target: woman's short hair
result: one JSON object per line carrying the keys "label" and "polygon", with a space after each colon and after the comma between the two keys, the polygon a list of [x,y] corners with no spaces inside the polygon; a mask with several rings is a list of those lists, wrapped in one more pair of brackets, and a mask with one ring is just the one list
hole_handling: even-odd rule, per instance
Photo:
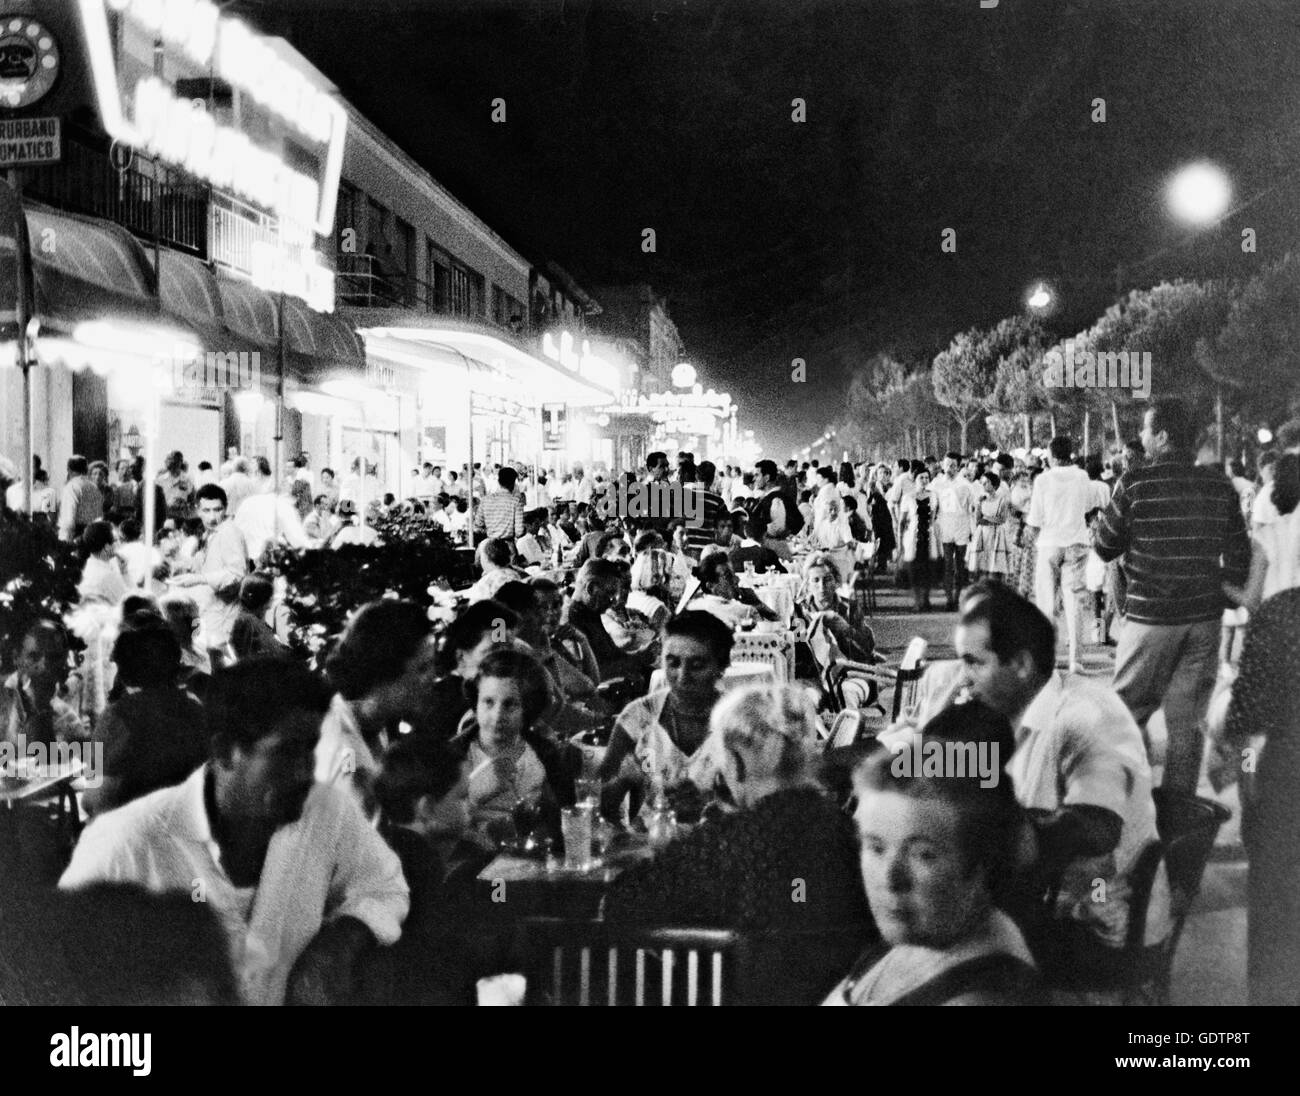
{"label": "woman's short hair", "polygon": [[519,623],[519,617],[514,611],[495,599],[486,599],[467,606],[451,623],[444,634],[442,648],[443,665],[445,672],[453,672],[461,653],[477,647],[484,637],[496,630],[506,631],[515,629]]}
{"label": "woman's short hair", "polygon": [[480,564],[491,563],[498,567],[505,567],[510,565],[512,558],[512,552],[509,544],[506,540],[499,538],[488,538],[479,546]]}
{"label": "woman's short hair", "polygon": [[126,686],[144,688],[166,687],[173,684],[179,671],[181,655],[179,642],[172,631],[160,617],[153,622],[121,631],[114,642],[112,659],[117,668],[117,681]]}
{"label": "woman's short hair", "polygon": [[617,544],[626,546],[627,543],[620,530],[610,530],[603,533],[596,542],[596,546],[594,554],[595,558],[604,558],[606,551],[612,546]]}
{"label": "woman's short hair", "polygon": [[[981,478],[988,481],[995,492],[1001,487],[1001,480],[997,473],[991,470],[985,470]],[[1098,478],[1100,474],[1100,469],[1098,469],[1098,476],[1092,478]]]}
{"label": "woman's short hair", "polygon": [[479,683],[486,678],[508,679],[514,681],[519,689],[523,706],[525,729],[531,728],[551,703],[550,679],[540,661],[531,653],[509,644],[498,644],[489,649],[480,663],[477,676],[466,683],[466,693],[472,705],[477,705]]}
{"label": "woman's short hair", "polygon": [[727,555],[720,553],[715,553],[701,560],[695,571],[696,576],[704,587],[708,588],[717,582],[721,569],[730,565],[730,560]]}
{"label": "woman's short hair", "polygon": [[734,639],[731,629],[719,618],[711,613],[699,610],[689,610],[681,613],[667,623],[664,634],[666,639],[677,637],[688,638],[705,646],[721,667],[729,666]]}
{"label": "woman's short hair", "polygon": [[1286,453],[1277,459],[1272,489],[1272,500],[1279,514],[1285,516],[1291,514],[1300,502],[1300,454]]}
{"label": "woman's short hair", "polygon": [[97,520],[89,523],[83,533],[82,538],[82,546],[87,555],[94,555],[113,544],[115,540],[114,528],[110,522],[103,520]]}
{"label": "woman's short hair", "polygon": [[829,570],[835,579],[837,586],[843,581],[843,577],[837,564],[829,554],[823,553],[815,553],[806,560],[803,569],[803,576],[806,584],[813,568],[820,567]]}
{"label": "woman's short hair", "polygon": [[540,607],[540,591],[534,586],[524,581],[512,581],[502,585],[495,593],[494,599],[514,612],[521,618],[538,612]]}
{"label": "woman's short hair", "polygon": [[854,787],[860,801],[868,795],[889,792],[916,799],[925,799],[950,803],[962,816],[957,833],[958,849],[969,873],[982,864],[990,891],[996,896],[1014,873],[1024,816],[1015,794],[1011,778],[1001,770],[991,787],[978,773],[961,776],[950,774],[926,775],[924,766],[901,766],[895,762],[898,756],[887,749],[879,749],[866,757],[853,772]]}
{"label": "woman's short hair", "polygon": [[394,680],[401,675],[406,664],[426,640],[432,628],[426,611],[414,602],[394,599],[383,599],[363,605],[348,623],[335,649],[326,662],[326,674],[331,683],[345,700],[357,700],[379,685]]}
{"label": "woman's short hair", "polygon": [[[745,766],[744,778],[747,782],[763,776],[792,781],[807,775],[814,748],[819,738],[815,705],[808,691],[798,684],[748,686],[725,693],[715,706],[710,719],[710,740],[714,757],[720,762],[724,753],[733,750],[740,754]],[[767,746],[776,739],[781,746],[770,771],[760,772],[753,768],[756,759],[767,756]]]}
{"label": "woman's short hair", "polygon": [[274,583],[267,575],[255,573],[246,576],[240,583],[238,598],[241,608],[254,613],[262,613],[274,595]]}
{"label": "woman's short hair", "polygon": [[408,824],[414,820],[415,806],[426,795],[440,801],[458,785],[462,772],[461,759],[443,743],[423,741],[412,735],[398,740],[385,754],[381,770],[375,782],[374,795],[384,821],[396,824]]}

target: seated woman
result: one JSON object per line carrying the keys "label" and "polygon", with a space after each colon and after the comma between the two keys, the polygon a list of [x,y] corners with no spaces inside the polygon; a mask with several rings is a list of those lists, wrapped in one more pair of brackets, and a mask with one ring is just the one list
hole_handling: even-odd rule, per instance
{"label": "seated woman", "polygon": [[413,602],[385,599],[365,604],[349,622],[337,646],[326,662],[326,674],[335,694],[324,718],[315,752],[317,782],[348,786],[358,793],[364,806],[371,806],[372,785],[379,768],[378,760],[403,721],[415,724],[424,710],[426,696],[436,676],[436,647],[430,635],[431,626],[425,611]]}
{"label": "seated woman", "polygon": [[128,587],[117,552],[117,536],[112,524],[107,521],[98,520],[90,523],[82,535],[81,546],[86,557],[78,590],[82,604],[95,603],[116,606],[128,595]]}
{"label": "seated woman", "polygon": [[701,593],[688,604],[693,609],[705,611],[719,618],[733,630],[743,627],[752,627],[757,620],[778,621],[779,615],[762,603],[752,591],[741,587],[731,563],[725,555],[718,553],[705,556],[695,571],[701,585]]}
{"label": "seated woman", "polygon": [[[816,716],[806,692],[795,685],[751,686],[726,694],[714,710],[706,749],[717,759],[728,792],[740,810],[702,825],[673,842],[650,863],[622,874],[608,893],[605,910],[607,919],[673,925],[712,925],[754,930],[818,931],[839,928],[848,931],[849,954],[873,938],[869,913],[854,874],[857,850],[850,821],[811,774],[816,738]],[[773,984],[763,996],[775,1003],[811,1003],[821,998],[836,976],[836,967],[817,962],[813,949],[795,945],[774,956]]]}
{"label": "seated woman", "polygon": [[713,614],[687,610],[669,622],[665,632],[662,664],[669,685],[628,704],[618,717],[597,776],[608,784],[602,803],[611,814],[629,790],[634,792],[634,800],[652,801],[660,791],[696,815],[702,805],[700,793],[711,789],[716,770],[702,750],[708,735],[709,721],[719,694],[719,684],[730,660],[733,632]]}
{"label": "seated woman", "polygon": [[473,1004],[475,979],[491,970],[492,939],[483,923],[493,910],[475,900],[475,877],[491,855],[465,837],[470,829],[468,786],[460,758],[444,744],[407,737],[395,744],[384,756],[382,769],[375,783],[375,796],[380,809],[380,832],[399,858],[410,892],[410,907],[399,942],[392,948],[378,949],[365,981],[377,994],[372,1003],[415,1004]]}
{"label": "seated woman", "polygon": [[839,592],[842,577],[834,561],[827,554],[815,553],[805,563],[802,595],[795,603],[795,616],[806,623],[809,635],[807,648],[799,647],[805,656],[811,651],[817,670],[801,666],[800,670],[836,682],[843,692],[846,707],[856,708],[872,703],[877,692],[870,671],[884,659],[875,652],[874,634],[866,624],[854,625],[852,608]]}
{"label": "seated woman", "polygon": [[240,612],[232,627],[230,645],[237,659],[261,657],[287,657],[289,650],[276,636],[266,619],[267,611],[274,595],[274,585],[270,578],[262,574],[250,574],[241,581],[239,592]]}
{"label": "seated woman", "polygon": [[632,585],[630,567],[625,561],[620,560],[615,562],[619,570],[616,591],[612,604],[602,613],[602,622],[606,632],[619,650],[629,654],[638,654],[649,651],[657,642],[659,637],[658,628],[642,613],[629,605]]}
{"label": "seated woman", "polygon": [[468,680],[466,690],[472,705],[472,717],[465,728],[449,745],[462,762],[462,769],[468,782],[471,823],[475,834],[492,844],[510,835],[516,804],[527,802],[540,810],[545,827],[558,834],[558,808],[574,803],[572,748],[558,746],[533,730],[551,700],[547,673],[535,657],[512,646],[491,647],[479,664],[477,675]]}
{"label": "seated woman", "polygon": [[442,676],[428,688],[419,719],[413,722],[413,731],[420,736],[429,736],[444,743],[458,734],[463,717],[473,708],[466,687],[475,674],[482,659],[493,646],[511,641],[519,624],[519,618],[511,609],[493,599],[473,603],[465,608],[447,628],[442,639],[438,668]]}
{"label": "seated woman", "polygon": [[93,739],[103,744],[104,754],[99,782],[90,782],[82,798],[82,807],[91,815],[108,811],[158,789],[181,783],[207,759],[207,739],[203,726],[203,711],[198,701],[178,687],[180,646],[164,620],[141,615],[139,624],[121,631],[113,647],[113,660],[117,668],[115,687],[121,694],[105,708],[95,728]]}
{"label": "seated woman", "polygon": [[653,619],[658,610],[653,601],[662,604],[666,614],[671,614],[684,593],[691,576],[691,567],[683,557],[667,550],[662,535],[655,530],[647,530],[637,537],[635,543],[635,555],[632,565],[632,579],[633,593],[641,595],[634,607],[642,609]]}
{"label": "seated woman", "polygon": [[491,599],[502,585],[511,581],[527,581],[528,574],[512,566],[513,553],[509,542],[498,538],[488,538],[481,543],[475,559],[482,571],[482,577],[467,591],[467,598],[470,603]]}
{"label": "seated woman", "polygon": [[1045,1003],[1030,951],[1017,926],[995,906],[1001,882],[1012,876],[1023,819],[1010,780],[1004,776],[986,788],[978,775],[924,775],[898,770],[893,753],[881,750],[868,757],[855,772],[862,880],[882,944],[865,952],[847,978],[824,1000],[827,1005],[996,1005]]}

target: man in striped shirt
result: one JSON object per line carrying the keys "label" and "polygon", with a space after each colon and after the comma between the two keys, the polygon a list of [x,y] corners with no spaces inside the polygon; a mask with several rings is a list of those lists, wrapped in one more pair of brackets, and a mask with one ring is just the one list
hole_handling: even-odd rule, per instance
{"label": "man in striped shirt", "polygon": [[508,541],[513,549],[514,541],[524,535],[524,503],[520,495],[515,492],[517,473],[515,469],[507,465],[502,467],[498,473],[498,489],[486,494],[476,509],[474,531],[489,538],[498,538]]}
{"label": "man in striped shirt", "polygon": [[700,463],[694,474],[695,483],[686,478],[687,472],[683,469],[683,483],[689,484],[688,489],[695,491],[699,496],[694,521],[687,515],[684,538],[687,552],[693,557],[698,558],[703,549],[713,542],[719,517],[729,513],[724,499],[714,490],[716,479],[716,465],[706,460]]}
{"label": "man in striped shirt", "polygon": [[1220,620],[1225,604],[1224,583],[1239,584],[1246,578],[1250,560],[1250,543],[1235,489],[1219,468],[1192,465],[1193,428],[1183,404],[1173,399],[1157,399],[1145,413],[1141,440],[1148,454],[1148,465],[1124,474],[1099,521],[1095,549],[1106,562],[1122,556],[1128,583],[1125,623],[1119,635],[1114,686],[1142,727],[1158,707],[1164,710],[1169,737],[1163,785],[1174,790],[1195,794],[1204,744],[1201,726],[1216,677]]}

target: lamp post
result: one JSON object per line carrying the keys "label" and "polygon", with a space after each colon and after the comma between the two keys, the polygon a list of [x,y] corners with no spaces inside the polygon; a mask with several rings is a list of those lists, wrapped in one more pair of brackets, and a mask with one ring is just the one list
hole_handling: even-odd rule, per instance
{"label": "lamp post", "polygon": [[[1186,165],[1170,176],[1166,189],[1166,198],[1170,213],[1177,220],[1196,229],[1210,228],[1216,225],[1228,214],[1232,199],[1232,184],[1226,173],[1212,162],[1202,160]],[[1224,451],[1223,438],[1224,411],[1221,385],[1216,385],[1215,400],[1216,435],[1216,453],[1218,462],[1222,464]]]}

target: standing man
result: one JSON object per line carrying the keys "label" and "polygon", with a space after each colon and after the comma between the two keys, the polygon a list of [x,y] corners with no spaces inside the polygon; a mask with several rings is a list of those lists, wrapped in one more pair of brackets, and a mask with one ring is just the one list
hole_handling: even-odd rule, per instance
{"label": "standing man", "polygon": [[713,462],[706,460],[699,464],[696,475],[697,482],[686,487],[694,494],[694,521],[688,514],[684,534],[687,552],[697,558],[702,550],[714,540],[719,519],[730,514],[722,496],[715,491],[716,467]]}
{"label": "standing man", "polygon": [[782,560],[790,560],[793,555],[788,540],[803,528],[804,520],[792,498],[783,492],[778,476],[778,468],[774,461],[764,459],[755,465],[755,491],[759,498],[751,513],[750,528],[752,536]]}
{"label": "standing man", "polygon": [[86,457],[74,454],[67,462],[67,479],[60,501],[58,527],[60,539],[70,542],[79,538],[90,523],[101,519],[103,515],[103,497],[99,487],[88,478],[88,463]]}
{"label": "standing man", "polygon": [[1039,530],[1036,542],[1035,601],[1042,614],[1054,623],[1057,591],[1062,591],[1068,635],[1068,666],[1070,674],[1081,672],[1080,649],[1083,641],[1082,630],[1086,563],[1090,539],[1086,515],[1097,501],[1089,475],[1071,460],[1072,443],[1069,437],[1059,436],[1052,439],[1049,450],[1051,467],[1035,479],[1026,523]]}
{"label": "standing man", "polygon": [[177,560],[172,566],[175,577],[174,586],[190,587],[200,605],[203,643],[208,650],[224,648],[229,641],[232,628],[239,614],[238,595],[240,584],[247,573],[247,553],[244,537],[232,521],[227,521],[227,495],[220,486],[210,483],[197,491],[198,515],[203,525],[203,536],[197,551],[189,560]]}
{"label": "standing man", "polygon": [[486,495],[474,512],[474,532],[489,538],[507,540],[513,553],[515,543],[525,532],[523,500],[515,490],[517,474],[514,468],[507,465],[501,468],[497,475],[498,487]]}
{"label": "standing man", "polygon": [[937,500],[937,529],[943,552],[945,593],[948,611],[956,611],[961,591],[967,582],[966,553],[970,541],[976,497],[972,483],[957,472],[962,458],[958,454],[950,452],[945,457],[942,465],[943,473],[934,483],[931,489]]}
{"label": "standing man", "polygon": [[1252,550],[1235,489],[1218,468],[1195,467],[1192,460],[1193,430],[1185,408],[1177,399],[1154,399],[1144,416],[1142,442],[1150,463],[1123,475],[1098,523],[1095,549],[1104,561],[1124,555],[1128,582],[1125,625],[1119,634],[1114,686],[1142,727],[1159,707],[1164,709],[1169,738],[1163,784],[1176,792],[1196,793],[1203,748],[1202,722],[1216,678],[1224,584],[1241,585],[1247,574]]}

